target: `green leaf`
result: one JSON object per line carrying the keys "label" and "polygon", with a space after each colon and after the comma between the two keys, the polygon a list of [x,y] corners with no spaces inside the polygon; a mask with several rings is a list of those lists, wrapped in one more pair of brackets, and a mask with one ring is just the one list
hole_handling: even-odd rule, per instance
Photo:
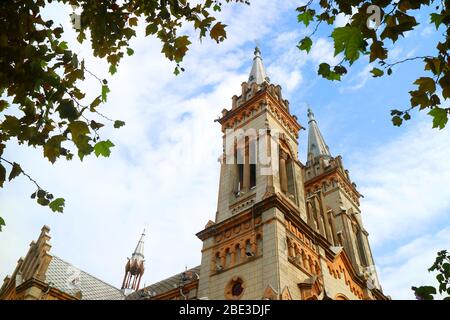
{"label": "green leaf", "polygon": [[49,205],[50,209],[54,212],[58,212],[62,213],[64,209],[65,203],[65,199],[61,198],[56,198],[56,199],[49,203]]}
{"label": "green leaf", "polygon": [[442,89],[442,96],[446,99],[450,98],[450,76],[448,75],[444,75],[439,81],[439,83]]}
{"label": "green leaf", "polygon": [[110,91],[109,87],[108,86],[104,84],[103,86],[102,84],[102,101],[105,102],[107,101],[107,95]]}
{"label": "green leaf", "polygon": [[61,118],[63,119],[67,119],[70,121],[76,120],[79,117],[78,112],[74,105],[73,101],[65,99],[63,100],[62,100],[58,108],[57,109]]}
{"label": "green leaf", "polygon": [[151,34],[155,34],[158,30],[158,25],[155,23],[151,23],[153,24],[150,24],[146,26],[145,35],[147,36]]}
{"label": "green leaf", "polygon": [[115,146],[114,145],[110,140],[105,140],[107,141],[101,141],[95,144],[94,149],[95,154],[98,158],[101,155],[105,157],[109,157],[111,153],[110,148]]}
{"label": "green leaf", "polygon": [[348,26],[344,26],[346,27],[335,28],[332,34],[332,37],[334,41],[335,52],[335,56],[342,52],[344,52],[345,57],[349,62],[351,64],[359,58],[361,52],[365,51],[365,43],[360,29],[356,27]]}
{"label": "green leaf", "polygon": [[299,43],[298,48],[307,52],[308,54],[310,51],[312,46],[312,42],[311,38],[307,37],[304,37]]}
{"label": "green leaf", "polygon": [[435,83],[433,79],[429,77],[422,77],[418,79],[413,83],[419,86],[419,90],[422,91],[430,93],[434,93],[436,90],[436,88]]}
{"label": "green leaf", "polygon": [[3,187],[4,182],[6,178],[6,170],[4,166],[0,163],[0,187]]}
{"label": "green leaf", "polygon": [[393,118],[392,116],[392,121],[394,126],[401,126],[401,125],[403,121],[403,119],[398,116],[394,116]]}
{"label": "green leaf", "polygon": [[335,81],[333,80],[339,81],[341,77],[341,75],[330,69],[330,65],[326,63],[322,63],[319,65],[318,74],[320,75],[328,80]]}
{"label": "green leaf", "polygon": [[445,16],[441,14],[436,13],[432,13],[431,15],[430,13],[430,22],[435,24],[437,30],[442,22]]}
{"label": "green leaf", "polygon": [[210,33],[210,37],[216,41],[218,43],[226,38],[226,33],[225,29],[226,25],[221,23],[222,22],[218,22],[211,28]]}
{"label": "green leaf", "polygon": [[72,137],[72,139],[76,144],[78,140],[79,140],[80,136],[88,134],[90,131],[87,124],[85,122],[81,121],[74,121],[68,125],[68,129],[70,130]]}
{"label": "green leaf", "polygon": [[68,48],[67,42],[65,41],[63,41],[59,43],[59,48],[63,50],[67,50]]}
{"label": "green leaf", "polygon": [[327,78],[329,75],[331,71],[330,69],[330,65],[326,63],[322,63],[319,65],[318,74],[321,75],[323,76],[321,77]]}
{"label": "green leaf", "polygon": [[94,111],[97,106],[102,102],[101,97],[102,96],[99,96],[97,97],[91,102],[90,107],[90,111]]}
{"label": "green leaf", "polygon": [[374,41],[370,47],[370,57],[369,62],[372,62],[376,60],[377,59],[383,60],[387,59],[387,51],[383,46],[383,42],[379,41]]}
{"label": "green leaf", "polygon": [[61,143],[67,139],[62,135],[55,135],[57,136],[53,136],[49,139],[47,141],[44,145],[43,148],[44,157],[46,157],[53,164],[56,160],[61,154]]}
{"label": "green leaf", "polygon": [[104,126],[104,124],[96,122],[97,121],[91,120],[90,125],[90,126],[93,130],[97,130]]}
{"label": "green leaf", "polygon": [[137,26],[138,24],[138,18],[136,17],[131,17],[128,21],[129,25],[132,26]]}
{"label": "green leaf", "polygon": [[109,70],[110,74],[112,75],[116,73],[117,72],[117,68],[116,65],[110,65]]}
{"label": "green leaf", "polygon": [[415,292],[416,296],[417,296],[425,300],[433,300],[434,298],[432,295],[436,294],[437,292],[435,288],[431,286],[423,286],[419,287],[412,287],[412,290]]}
{"label": "green leaf", "polygon": [[310,23],[314,18],[314,11],[310,10],[304,11],[306,12],[301,13],[297,16],[298,22],[302,22],[306,27],[308,27]]}
{"label": "green leaf", "polygon": [[431,115],[433,118],[433,128],[437,128],[442,129],[444,128],[448,121],[448,113],[446,109],[438,108],[440,107],[435,107],[427,114]]}
{"label": "green leaf", "polygon": [[128,56],[130,56],[134,54],[134,50],[130,48],[127,48],[127,52]]}
{"label": "green leaf", "polygon": [[12,168],[12,169],[9,175],[8,180],[10,181],[22,173],[22,169],[21,169],[20,165],[15,162],[14,161]]}
{"label": "green leaf", "polygon": [[116,120],[115,122],[114,120],[114,128],[119,128],[125,125],[125,122],[120,120]]}
{"label": "green leaf", "polygon": [[2,226],[6,226],[6,225],[3,218],[1,216],[0,218],[0,231],[2,231]]}
{"label": "green leaf", "polygon": [[37,201],[37,203],[43,206],[45,206],[49,205],[50,201],[47,199],[43,197],[42,198],[38,198]]}
{"label": "green leaf", "polygon": [[384,75],[384,71],[377,68],[374,68],[370,71],[373,75],[373,77],[380,77]]}
{"label": "green leaf", "polygon": [[1,112],[7,109],[9,106],[8,102],[4,100],[0,100],[0,112]]}

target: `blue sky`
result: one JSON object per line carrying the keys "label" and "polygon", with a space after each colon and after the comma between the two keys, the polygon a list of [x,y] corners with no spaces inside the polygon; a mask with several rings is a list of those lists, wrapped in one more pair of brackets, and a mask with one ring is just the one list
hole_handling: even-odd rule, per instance
{"label": "blue sky", "polygon": [[[340,83],[322,80],[316,73],[319,62],[335,62],[329,28],[316,34],[310,55],[300,52],[294,45],[311,30],[296,22],[295,8],[300,1],[275,1],[253,1],[252,6],[230,5],[220,15],[228,26],[228,39],[219,46],[211,41],[193,42],[184,63],[186,72],[176,78],[172,73],[174,66],[162,56],[158,40],[139,36],[132,44],[136,53],[123,61],[117,74],[109,79],[111,91],[106,105],[100,108],[111,117],[124,120],[128,125],[119,130],[105,129],[103,134],[116,144],[110,158],[62,161],[52,165],[41,157],[41,151],[9,143],[6,157],[18,162],[44,186],[56,195],[65,197],[67,204],[64,214],[55,214],[28,199],[34,187],[22,176],[0,190],[0,211],[7,224],[0,236],[0,277],[12,273],[18,258],[26,254],[29,243],[38,236],[41,225],[48,224],[51,229],[53,253],[108,282],[120,287],[126,258],[130,256],[144,227],[149,231],[146,241],[146,270],[143,281],[149,284],[200,263],[201,242],[195,236],[215,214],[218,188],[219,165],[217,159],[221,150],[221,133],[218,124],[213,122],[224,108],[230,108],[232,95],[240,93],[240,83],[246,80],[250,70],[255,42],[259,43],[271,82],[282,85],[284,97],[289,98],[291,112],[297,115],[301,124],[306,126],[307,103],[313,108],[321,130],[333,155],[342,155],[345,164],[364,197],[361,202],[362,214],[385,293],[395,298],[412,299],[411,286],[433,282],[433,275],[426,273],[437,251],[450,247],[450,167],[447,160],[450,154],[449,130],[432,130],[430,116],[413,112],[413,119],[400,128],[391,126],[389,109],[407,107],[413,80],[424,73],[419,62],[409,62],[396,67],[392,76],[374,80],[370,75],[366,60],[355,63]],[[420,18],[425,23],[397,43],[391,52],[391,61],[432,53],[437,36],[434,28],[424,13]],[[75,44],[72,31],[68,31],[65,36],[78,53],[86,58],[88,69],[99,75],[107,76],[107,64],[92,57],[88,46]],[[68,26],[69,9],[54,6],[46,14]],[[93,78],[82,84],[92,98],[100,92],[99,85]],[[300,159],[306,160],[306,131],[300,133]]]}

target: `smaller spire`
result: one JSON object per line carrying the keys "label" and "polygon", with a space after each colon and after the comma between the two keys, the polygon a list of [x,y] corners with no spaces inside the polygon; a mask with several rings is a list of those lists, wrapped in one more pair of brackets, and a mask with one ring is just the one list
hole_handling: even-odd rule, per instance
{"label": "smaller spire", "polygon": [[132,255],[128,260],[125,267],[125,274],[122,285],[122,290],[138,290],[142,276],[144,272],[144,246],[145,228]]}
{"label": "smaller spire", "polygon": [[255,47],[254,54],[253,63],[251,71],[249,76],[248,83],[250,84],[254,82],[258,84],[262,84],[264,81],[269,82],[270,80],[266,73],[262,60],[261,52],[259,48],[260,47]]}
{"label": "smaller spire", "polygon": [[145,233],[145,229],[144,229],[140,239],[132,255],[132,258],[130,259],[143,260],[144,258],[144,243]]}
{"label": "smaller spire", "polygon": [[322,156],[327,157],[331,157],[329,149],[320,131],[315,118],[312,110],[308,107],[308,114],[307,112],[308,118],[309,129],[308,136],[308,158],[310,154],[314,157]]}

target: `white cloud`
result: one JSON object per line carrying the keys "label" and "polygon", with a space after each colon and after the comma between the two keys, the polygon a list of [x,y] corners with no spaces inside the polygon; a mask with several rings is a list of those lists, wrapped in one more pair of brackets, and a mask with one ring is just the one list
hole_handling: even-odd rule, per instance
{"label": "white cloud", "polygon": [[369,72],[372,70],[373,66],[372,64],[368,64],[359,72],[354,76],[349,79],[345,82],[350,84],[351,85],[344,87],[340,88],[340,92],[342,93],[348,91],[354,91],[358,90],[362,88],[366,85],[367,81],[371,79],[372,77],[371,73]]}
{"label": "white cloud", "polygon": [[400,137],[366,154],[352,157],[359,159],[352,165],[351,172],[356,181],[362,182],[358,189],[365,197],[361,203],[364,219],[371,234],[371,244],[377,246],[383,245],[394,240],[399,241],[420,235],[440,219],[447,217],[448,210],[450,206],[450,167],[446,160],[450,152],[449,138],[450,134],[448,130],[439,131],[430,128],[430,120],[427,116],[425,121],[413,123],[414,127],[410,129]]}
{"label": "white cloud", "polygon": [[336,65],[340,60],[340,55],[334,57],[334,49],[332,41],[324,38],[319,38],[314,41],[311,51],[311,57],[314,63],[317,65],[322,62],[328,63],[331,65]]}
{"label": "white cloud", "polygon": [[434,263],[438,251],[450,248],[450,227],[446,227],[433,234],[429,233],[419,237],[394,250],[389,254],[381,257],[376,261],[381,278],[381,282],[385,293],[389,295],[394,299],[415,299],[414,293],[411,289],[412,286],[431,285],[437,287],[436,273],[432,273],[428,272],[428,268]]}
{"label": "white cloud", "polygon": [[417,285],[434,284],[433,275],[426,271],[434,261],[437,250],[450,249],[450,228],[448,220],[448,213],[450,209],[450,167],[447,160],[450,150],[450,131],[431,129],[430,119],[417,115],[409,130],[402,126],[405,133],[399,137],[385,144],[361,154],[353,154],[349,169],[354,181],[360,182],[358,189],[365,196],[361,201],[361,207],[364,224],[370,235],[369,240],[376,255],[375,259],[381,276],[381,283],[386,294],[398,299],[409,299],[414,297],[410,288]]}

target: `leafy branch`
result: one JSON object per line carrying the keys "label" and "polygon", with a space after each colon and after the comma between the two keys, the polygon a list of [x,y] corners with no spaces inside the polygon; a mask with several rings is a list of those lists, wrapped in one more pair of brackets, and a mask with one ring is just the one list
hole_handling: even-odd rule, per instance
{"label": "leafy branch", "polygon": [[[344,61],[349,67],[363,56],[367,56],[370,63],[378,63],[381,68],[374,67],[371,71],[373,77],[391,76],[393,66],[412,60],[423,60],[425,71],[431,75],[417,78],[413,84],[419,87],[410,91],[410,106],[403,111],[393,109],[391,113],[393,124],[399,126],[406,120],[410,120],[413,109],[426,110],[433,119],[433,128],[443,129],[448,122],[450,109],[444,106],[438,94],[440,91],[444,100],[450,99],[450,11],[446,1],[441,1],[435,4],[433,0],[391,0],[385,1],[373,0],[369,1],[365,0],[348,1],[340,0],[322,0],[317,3],[310,1],[305,5],[297,8],[298,13],[298,21],[306,26],[315,21],[317,28],[323,20],[330,26],[339,14],[343,14],[349,17],[348,23],[341,27],[334,27],[331,34],[334,44],[334,55],[343,54]],[[407,33],[416,29],[419,24],[415,16],[419,10],[428,6],[434,6],[434,10],[430,15],[430,22],[434,24],[437,32],[442,26],[444,31],[441,35],[443,39],[435,45],[437,50],[434,54],[404,59],[393,63],[387,63],[389,52],[385,45],[390,42],[394,44]],[[326,63],[321,63],[317,73],[328,80],[339,81],[347,71],[343,64],[333,67]],[[314,42],[310,35],[301,39],[297,47],[309,53]],[[375,7],[379,10],[379,16],[371,10]]]}
{"label": "leafy branch", "polygon": [[[108,157],[114,144],[108,139],[100,140],[100,129],[106,125],[96,121],[94,115],[110,122],[114,128],[121,128],[126,123],[120,120],[113,120],[98,109],[107,103],[109,89],[107,79],[102,79],[86,68],[84,60],[71,50],[67,42],[61,39],[65,29],[50,19],[44,19],[42,12],[50,2],[43,0],[0,1],[0,158],[6,150],[7,142],[11,141],[42,149],[44,157],[53,163],[62,157],[70,161],[76,153],[80,160],[92,154]],[[184,25],[192,25],[201,39],[208,37],[220,44],[226,37],[225,24],[217,20],[212,13],[221,10],[222,4],[232,2],[249,4],[248,0],[205,0],[192,4],[185,0],[132,0],[122,1],[56,0],[56,2],[77,8],[80,13],[71,15],[78,42],[83,43],[89,35],[93,55],[107,61],[110,75],[116,74],[120,61],[125,57],[133,55],[134,51],[130,46],[131,39],[135,38],[139,22],[145,23],[145,35],[159,38],[164,56],[175,64],[174,74],[178,74],[185,69],[180,66],[191,42],[188,35],[180,34]],[[64,198],[53,199],[53,195],[45,191],[15,163],[2,158],[4,162],[12,165],[13,176],[23,174],[36,184],[37,190],[32,196],[40,205],[47,205],[54,211],[63,212]],[[86,94],[79,86],[89,74],[100,82],[101,89],[98,96],[91,101],[86,101]],[[6,169],[0,163],[0,185],[2,189],[6,178]],[[0,225],[5,225],[2,218]]]}
{"label": "leafy branch", "polygon": [[448,294],[443,300],[450,300],[450,256],[446,250],[441,250],[443,251],[438,252],[437,257],[434,263],[428,270],[430,272],[438,272],[436,278],[439,284],[438,289],[433,286],[427,286],[413,287],[411,288],[414,292],[418,300],[434,300],[434,296],[439,292],[439,294]]}

